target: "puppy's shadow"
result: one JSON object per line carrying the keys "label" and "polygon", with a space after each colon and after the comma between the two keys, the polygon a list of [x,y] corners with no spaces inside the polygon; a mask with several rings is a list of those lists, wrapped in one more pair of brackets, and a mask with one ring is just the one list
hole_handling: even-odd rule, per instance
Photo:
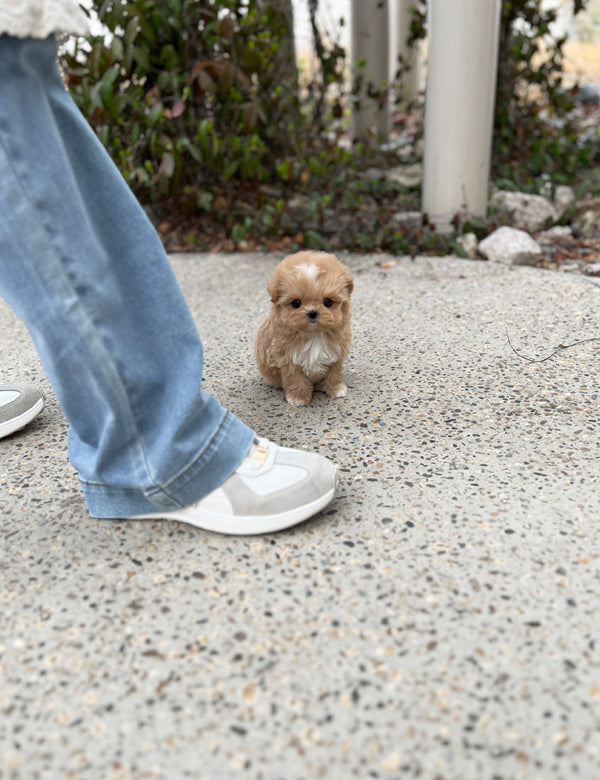
{"label": "puppy's shadow", "polygon": [[308,419],[318,410],[319,414],[344,415],[351,409],[373,397],[377,388],[363,378],[358,372],[350,370],[345,373],[345,381],[348,389],[345,398],[330,398],[324,391],[315,389],[311,403],[305,406],[293,406],[288,403],[283,389],[269,386],[257,371],[250,370],[247,375],[240,378],[236,394],[237,399],[241,394],[244,399],[244,406],[247,410],[266,418],[275,417],[293,417],[296,421],[304,417]]}

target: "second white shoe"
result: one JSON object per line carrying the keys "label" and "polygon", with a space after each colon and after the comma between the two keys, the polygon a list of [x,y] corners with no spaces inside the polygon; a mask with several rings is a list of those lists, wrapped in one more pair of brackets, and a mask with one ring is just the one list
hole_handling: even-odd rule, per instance
{"label": "second white shoe", "polygon": [[45,402],[45,396],[42,390],[36,385],[32,383],[12,383],[8,384],[0,384],[0,438],[8,436],[24,427],[36,417],[43,410]]}

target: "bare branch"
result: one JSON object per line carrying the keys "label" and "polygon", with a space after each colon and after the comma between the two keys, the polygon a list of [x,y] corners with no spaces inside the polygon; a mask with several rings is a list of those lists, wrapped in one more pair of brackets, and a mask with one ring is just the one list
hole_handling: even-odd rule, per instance
{"label": "bare branch", "polygon": [[596,337],[580,340],[568,345],[559,345],[555,350],[545,357],[540,359],[531,358],[520,353],[515,349],[511,341],[508,329],[506,326],[506,333],[509,345],[515,354],[522,359],[531,363],[541,363],[548,360],[560,351],[572,348],[581,344],[587,343],[595,341],[600,341],[600,337]]}

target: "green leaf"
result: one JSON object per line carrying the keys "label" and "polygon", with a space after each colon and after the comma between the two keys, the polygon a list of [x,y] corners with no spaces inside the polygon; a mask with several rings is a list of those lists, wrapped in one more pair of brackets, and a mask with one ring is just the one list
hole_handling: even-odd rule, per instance
{"label": "green leaf", "polygon": [[123,38],[123,43],[125,47],[129,48],[133,43],[139,31],[139,20],[137,16],[131,18],[127,24]]}
{"label": "green leaf", "polygon": [[133,58],[143,70],[148,71],[151,69],[150,60],[147,52],[143,49],[139,47],[134,47],[132,52]]}
{"label": "green leaf", "polygon": [[157,102],[152,106],[148,112],[147,117],[147,122],[150,127],[154,127],[162,117],[163,109],[163,105],[161,102]]}
{"label": "green leaf", "polygon": [[240,160],[233,160],[228,163],[225,167],[223,173],[224,179],[227,181],[233,177],[237,171],[240,165]]}
{"label": "green leaf", "polygon": [[197,204],[200,209],[208,212],[211,210],[212,204],[214,197],[213,193],[208,191],[199,191],[197,195]]}
{"label": "green leaf", "polygon": [[158,174],[159,175],[170,179],[173,175],[175,168],[175,158],[172,152],[165,152],[162,156]]}
{"label": "green leaf", "polygon": [[151,46],[154,46],[156,43],[156,34],[154,29],[148,20],[142,17],[139,22],[142,34]]}
{"label": "green leaf", "polygon": [[111,50],[115,60],[122,61],[124,53],[124,47],[123,42],[119,37],[114,37],[111,46]]}
{"label": "green leaf", "polygon": [[117,79],[120,73],[120,68],[117,66],[112,66],[106,70],[102,77],[102,84],[109,87],[113,85]]}
{"label": "green leaf", "polygon": [[169,71],[171,71],[178,67],[180,58],[179,55],[171,43],[162,47],[160,52],[160,56],[162,67]]}

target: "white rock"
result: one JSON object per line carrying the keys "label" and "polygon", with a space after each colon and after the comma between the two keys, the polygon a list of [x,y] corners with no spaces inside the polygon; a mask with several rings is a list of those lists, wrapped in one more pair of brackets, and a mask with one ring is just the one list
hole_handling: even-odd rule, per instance
{"label": "white rock", "polygon": [[394,182],[408,188],[413,188],[417,186],[422,182],[422,166],[419,162],[414,164],[400,165],[392,168],[386,172],[385,176],[388,181]]}
{"label": "white rock", "polygon": [[554,206],[558,216],[558,218],[562,217],[565,212],[575,204],[575,194],[573,189],[566,185],[560,185],[555,189],[554,202]]}
{"label": "white rock", "polygon": [[593,210],[589,210],[581,214],[575,223],[575,225],[583,238],[592,238],[597,237],[600,233],[600,212]]}
{"label": "white rock", "polygon": [[490,205],[497,217],[509,219],[514,226],[532,232],[537,232],[547,227],[558,219],[557,213],[552,203],[544,196],[499,190],[492,194]]}
{"label": "white rock", "polygon": [[552,197],[552,182],[548,179],[542,182],[542,184],[539,190],[539,194],[544,197],[551,201]]}
{"label": "white rock", "polygon": [[362,175],[364,179],[374,179],[378,180],[383,178],[385,174],[383,170],[379,168],[371,167],[364,171]]}
{"label": "white rock", "polygon": [[475,233],[471,232],[464,234],[458,238],[457,242],[469,259],[474,259],[477,255],[478,243],[478,239]]}
{"label": "white rock", "polygon": [[534,265],[541,255],[541,249],[537,242],[526,232],[510,227],[504,226],[499,228],[479,243],[478,248],[479,252],[490,261],[502,263],[508,265]]}
{"label": "white rock", "polygon": [[577,262],[571,263],[563,263],[559,265],[558,270],[560,273],[581,272],[582,268],[581,264]]}
{"label": "white rock", "polygon": [[408,230],[417,230],[423,225],[423,214],[419,211],[409,211],[405,212],[398,212],[393,215],[392,219],[395,224]]}
{"label": "white rock", "polygon": [[571,228],[567,226],[555,226],[536,235],[537,242],[541,244],[551,244],[556,242],[573,238],[573,236]]}

